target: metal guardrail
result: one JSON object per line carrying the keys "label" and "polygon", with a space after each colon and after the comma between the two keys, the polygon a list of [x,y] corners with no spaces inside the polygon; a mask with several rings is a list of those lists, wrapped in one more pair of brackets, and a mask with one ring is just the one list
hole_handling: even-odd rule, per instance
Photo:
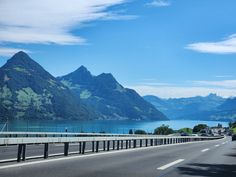
{"label": "metal guardrail", "polygon": [[26,145],[33,144],[44,144],[44,158],[48,158],[48,152],[49,144],[60,143],[64,143],[64,155],[67,156],[69,148],[69,143],[79,143],[79,153],[84,154],[85,150],[86,142],[92,142],[92,146],[91,148],[92,152],[99,152],[99,143],[103,141],[103,150],[110,151],[110,142],[112,142],[114,151],[116,146],[117,151],[122,148],[125,141],[125,149],[131,148],[131,143],[134,149],[137,147],[137,143],[139,143],[139,147],[143,147],[143,142],[145,142],[145,146],[151,146],[167,144],[173,144],[190,142],[197,141],[213,140],[223,138],[222,136],[216,137],[187,136],[170,136],[148,135],[121,134],[114,134],[92,133],[66,133],[68,132],[63,133],[45,132],[44,133],[40,132],[0,132],[0,146],[11,145],[18,145],[17,161],[25,160]]}

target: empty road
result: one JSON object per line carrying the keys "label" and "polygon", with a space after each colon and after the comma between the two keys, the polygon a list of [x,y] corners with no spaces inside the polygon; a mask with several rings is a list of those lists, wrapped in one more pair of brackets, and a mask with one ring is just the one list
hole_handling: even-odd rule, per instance
{"label": "empty road", "polygon": [[62,177],[177,177],[181,176],[186,177],[192,176],[213,177],[213,176],[220,177],[224,176],[227,177],[236,176],[236,142],[231,142],[231,138],[225,138],[225,139],[203,142],[169,145],[164,145],[157,147],[153,147],[115,151],[103,152],[96,154],[88,154],[86,155],[51,158],[46,160],[35,160],[18,163],[4,163],[0,165],[0,177]]}

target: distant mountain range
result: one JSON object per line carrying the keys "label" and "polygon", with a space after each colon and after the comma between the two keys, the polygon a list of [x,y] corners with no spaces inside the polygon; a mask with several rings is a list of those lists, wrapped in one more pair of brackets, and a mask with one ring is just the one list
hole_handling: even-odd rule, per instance
{"label": "distant mountain range", "polygon": [[210,94],[209,96],[203,97],[199,96],[187,98],[164,99],[154,96],[150,95],[146,96],[144,96],[144,99],[152,104],[158,109],[164,113],[168,118],[173,119],[197,120],[212,120],[231,121],[235,121],[236,119],[236,98],[230,98],[226,99],[216,95],[217,94]]}
{"label": "distant mountain range", "polygon": [[85,104],[89,106],[94,110],[100,115],[100,119],[119,120],[131,119],[134,120],[167,120],[166,116],[160,112],[152,105],[146,101],[133,90],[124,87],[116,81],[112,74],[108,73],[103,73],[97,76],[93,76],[83,65],[75,71],[67,75],[58,78],[63,84],[72,90],[75,95]]}
{"label": "distant mountain range", "polygon": [[54,77],[33,60],[24,52],[19,52],[6,62],[6,64],[0,68],[0,120],[8,118],[11,119],[27,119],[68,120],[72,119],[83,120],[93,119],[120,120],[126,119],[131,120],[167,120],[166,116],[160,112],[152,105],[146,101],[133,90],[124,88],[123,86],[119,84],[111,74],[102,74],[98,76],[92,76],[88,70],[83,66],[74,72],[62,77],[56,78]]}

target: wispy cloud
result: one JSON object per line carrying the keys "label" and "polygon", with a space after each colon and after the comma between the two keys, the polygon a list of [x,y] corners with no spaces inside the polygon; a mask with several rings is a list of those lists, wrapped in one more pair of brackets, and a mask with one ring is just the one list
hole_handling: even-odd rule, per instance
{"label": "wispy cloud", "polygon": [[218,78],[232,78],[234,76],[232,75],[218,75],[214,77]]}
{"label": "wispy cloud", "polygon": [[234,89],[232,88],[236,89],[236,80],[222,80],[220,81],[193,81],[194,84],[202,86],[218,87],[228,88],[230,89]]}
{"label": "wispy cloud", "polygon": [[108,10],[109,7],[127,2],[127,0],[94,0],[96,1],[88,0],[41,0],[42,1],[34,0],[26,0],[22,1],[16,0],[7,1],[5,0],[0,2],[0,42],[15,43],[32,43],[49,44],[51,43],[64,45],[73,44],[83,44],[87,41],[82,37],[74,34],[71,32],[89,22],[96,20],[105,20],[132,19],[136,17],[134,16]]}
{"label": "wispy cloud", "polygon": [[7,57],[11,56],[16,53],[20,51],[25,51],[23,52],[32,53],[28,50],[18,48],[14,48],[0,47],[0,56],[6,56]]}
{"label": "wispy cloud", "polygon": [[186,49],[188,49],[203,53],[223,54],[235,54],[236,52],[236,34],[233,34],[225,39],[217,42],[202,42],[194,43],[187,45]]}
{"label": "wispy cloud", "polygon": [[144,96],[145,95],[155,95],[162,98],[181,98],[197,96],[206,96],[210,94],[211,93],[215,93],[220,96],[225,97],[231,97],[236,95],[236,89],[215,88],[203,87],[191,87],[169,86],[162,86],[164,87],[156,86],[136,85],[134,86],[128,86],[126,87],[131,88],[137,91],[140,95]]}
{"label": "wispy cloud", "polygon": [[185,83],[179,84],[173,84],[169,83],[161,84],[163,83],[158,84],[154,82],[155,83],[140,83],[133,85],[126,86],[129,88],[135,89],[139,94],[144,95],[155,95],[159,97],[166,98],[180,98],[185,97],[202,96],[206,96],[210,94],[211,93],[215,93],[220,96],[225,97],[231,97],[236,96],[236,80],[223,80],[219,81],[186,81]]}
{"label": "wispy cloud", "polygon": [[152,2],[146,3],[146,6],[157,7],[166,7],[171,5],[171,3],[169,1],[165,0],[153,0]]}

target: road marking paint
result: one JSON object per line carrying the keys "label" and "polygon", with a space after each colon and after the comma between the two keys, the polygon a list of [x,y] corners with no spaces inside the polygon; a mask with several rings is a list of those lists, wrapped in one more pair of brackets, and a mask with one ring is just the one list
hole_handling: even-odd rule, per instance
{"label": "road marking paint", "polygon": [[165,165],[158,168],[156,169],[160,170],[164,170],[179,163],[183,162],[185,159],[179,159],[177,160]]}
{"label": "road marking paint", "polygon": [[219,147],[221,145],[218,144],[216,145],[215,146],[215,147]]}
{"label": "road marking paint", "polygon": [[200,151],[202,152],[205,152],[209,150],[209,148],[204,149]]}
{"label": "road marking paint", "polygon": [[226,143],[224,142],[221,144],[224,145]]}
{"label": "road marking paint", "polygon": [[18,159],[14,158],[11,158],[13,159],[8,159],[0,160],[0,163],[8,162],[12,161],[16,161]]}

